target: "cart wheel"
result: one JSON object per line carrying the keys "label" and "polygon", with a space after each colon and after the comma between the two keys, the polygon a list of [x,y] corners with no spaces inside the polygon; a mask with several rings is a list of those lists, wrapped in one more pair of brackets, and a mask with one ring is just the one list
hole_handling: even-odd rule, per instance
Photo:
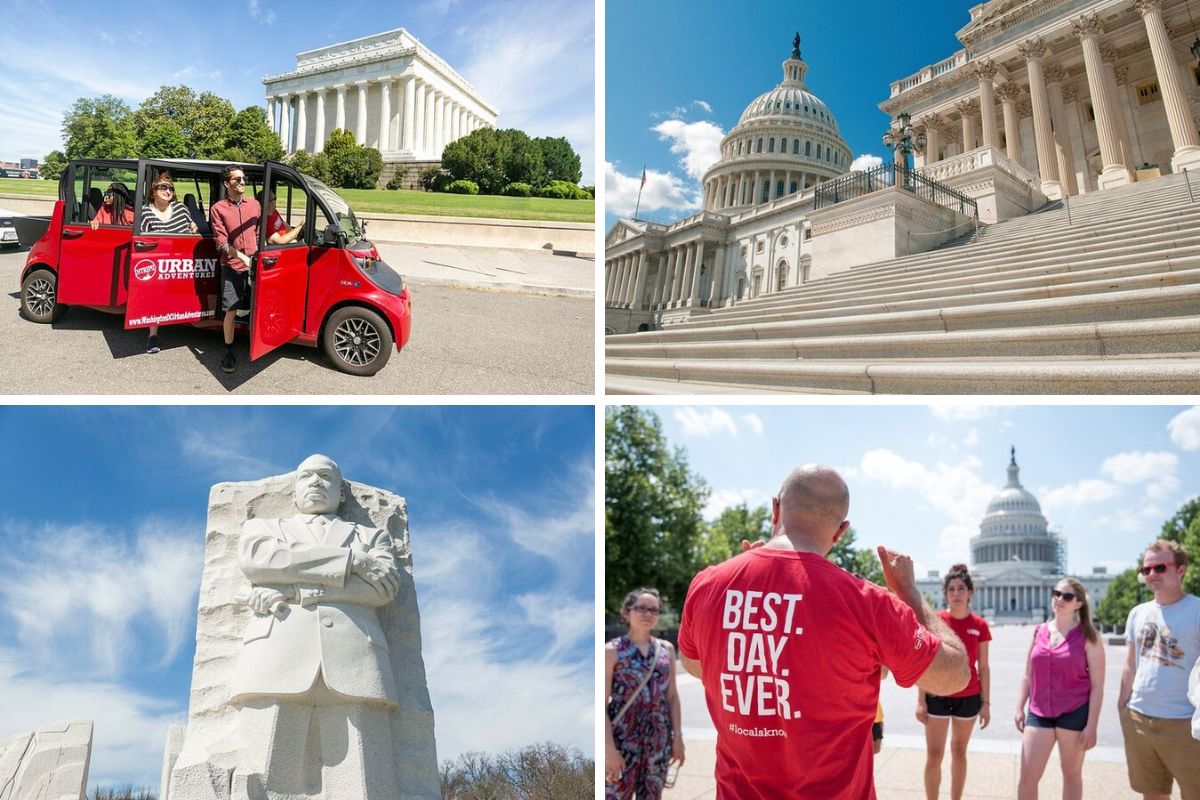
{"label": "cart wheel", "polygon": [[60,319],[66,311],[66,306],[57,303],[56,276],[51,270],[39,269],[30,273],[23,282],[21,288],[21,308],[25,318],[37,323],[51,323]]}
{"label": "cart wheel", "polygon": [[393,338],[385,321],[376,312],[360,307],[344,307],[333,313],[326,323],[323,336],[323,344],[325,352],[339,370],[353,375],[366,376],[374,375],[386,364],[393,348]]}

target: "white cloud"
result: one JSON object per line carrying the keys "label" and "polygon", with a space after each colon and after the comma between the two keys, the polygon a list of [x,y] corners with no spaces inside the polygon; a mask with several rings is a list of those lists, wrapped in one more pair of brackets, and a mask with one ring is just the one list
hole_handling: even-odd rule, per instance
{"label": "white cloud", "polygon": [[713,110],[711,105],[707,102],[703,100],[695,100],[692,104],[702,109],[707,113],[711,114]]}
{"label": "white cloud", "polygon": [[702,198],[697,188],[688,186],[676,175],[646,169],[646,186],[641,189],[641,174],[626,175],[618,171],[611,162],[605,162],[605,205],[607,213],[625,217],[632,216],[636,208],[640,212],[660,210],[691,212],[698,208]]}
{"label": "white cloud", "polygon": [[0,648],[0,713],[0,730],[7,734],[32,731],[52,722],[75,720],[94,721],[93,744],[89,774],[90,786],[130,782],[157,788],[159,779],[157,767],[161,762],[168,726],[186,722],[186,709],[139,693],[114,682],[67,681],[41,672],[31,664],[27,653]]}
{"label": "white cloud", "polygon": [[850,165],[850,171],[864,171],[883,165],[883,159],[878,156],[868,154],[864,154],[855,158]]}
{"label": "white cloud", "polygon": [[707,170],[720,159],[720,143],[725,134],[719,126],[707,121],[701,121],[688,123],[678,119],[670,119],[662,122],[652,128],[662,139],[671,143],[669,151],[681,156],[680,162],[686,173],[692,178],[699,181]]}
{"label": "white cloud", "polygon": [[275,22],[276,16],[272,10],[262,8],[259,0],[247,0],[247,5],[252,19],[269,26]]}
{"label": "white cloud", "polygon": [[[196,594],[203,557],[203,541],[194,535],[197,524],[153,519],[139,525],[131,543],[98,526],[46,527],[31,532],[10,530],[9,535],[18,544],[0,564],[0,594],[5,609],[17,622],[17,637],[28,652],[45,661],[44,669],[54,667],[112,678],[130,663],[170,662],[179,650],[194,618]],[[137,635],[148,625],[158,630],[149,638]],[[163,641],[160,648],[149,643]]]}
{"label": "white cloud", "polygon": [[972,428],[961,442],[968,447],[973,447],[977,445],[979,441],[978,429]]}
{"label": "white cloud", "polygon": [[1168,426],[1172,442],[1182,450],[1190,452],[1200,450],[1200,406],[1196,406],[1180,413],[1169,421]]}
{"label": "white cloud", "polygon": [[554,560],[561,568],[578,567],[579,550],[593,546],[595,532],[594,467],[590,464],[579,464],[568,477],[565,485],[547,491],[562,498],[553,505],[558,513],[540,514],[514,504],[492,498],[482,498],[475,501],[483,511],[501,524],[501,530],[524,549]]}
{"label": "white cloud", "polygon": [[733,418],[728,412],[716,407],[710,407],[706,410],[701,410],[694,407],[682,407],[676,409],[673,414],[674,419],[682,426],[684,437],[698,437],[707,438],[724,432],[736,437],[738,433],[737,426]]}
{"label": "white cloud", "polygon": [[1165,475],[1173,475],[1178,464],[1178,457],[1169,452],[1126,452],[1109,457],[1102,463],[1102,472],[1116,482],[1126,484],[1134,484],[1161,478]]}
{"label": "white cloud", "polygon": [[994,412],[994,407],[974,405],[965,403],[955,403],[953,404],[935,404],[929,406],[930,411],[939,420],[943,422],[967,422],[976,421],[986,418]]}
{"label": "white cloud", "polygon": [[763,422],[759,416],[755,413],[741,414],[741,419],[746,422],[749,427],[753,430],[755,434],[760,436],[763,434],[765,427]]}
{"label": "white cloud", "polygon": [[770,495],[761,489],[750,488],[748,489],[717,489],[711,493],[708,500],[701,513],[705,519],[712,520],[719,516],[724,509],[744,503],[751,508],[767,504],[770,499]]}
{"label": "white cloud", "polygon": [[595,603],[590,599],[578,600],[564,593],[547,592],[526,594],[518,597],[517,602],[526,615],[527,625],[549,629],[554,638],[554,645],[546,652],[545,657],[550,660],[558,660],[568,654],[570,650],[582,641],[592,639],[596,611]]}
{"label": "white cloud", "polygon": [[1111,499],[1120,493],[1120,488],[1112,483],[1097,479],[1084,479],[1075,483],[1050,489],[1040,490],[1038,494],[1042,505],[1047,508],[1072,508],[1084,505],[1101,502]]}

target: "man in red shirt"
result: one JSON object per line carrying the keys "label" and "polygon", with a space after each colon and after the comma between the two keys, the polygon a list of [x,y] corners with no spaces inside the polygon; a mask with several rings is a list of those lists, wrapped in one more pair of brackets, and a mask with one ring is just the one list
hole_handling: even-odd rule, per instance
{"label": "man in red shirt", "polygon": [[772,502],[772,541],[701,572],[692,582],[684,607],[678,641],[683,666],[704,683],[707,705],[718,732],[716,776],[718,800],[814,799],[869,800],[875,799],[871,727],[876,716],[881,665],[887,666],[900,686],[916,685],[937,694],[953,694],[967,684],[969,670],[963,645],[916,591],[911,558],[880,547],[879,552],[890,593],[837,567],[825,557],[848,528],[848,489],[839,475],[828,467],[810,465],[793,470]]}
{"label": "man in red shirt", "polygon": [[245,308],[248,297],[248,278],[250,266],[258,249],[258,236],[262,211],[258,201],[246,195],[246,181],[244,171],[235,165],[229,165],[222,170],[222,178],[225,188],[225,196],[211,205],[210,220],[222,264],[222,292],[221,305],[224,310],[223,331],[226,348],[221,363],[222,371],[232,373],[235,367],[233,349],[234,331],[237,309]]}

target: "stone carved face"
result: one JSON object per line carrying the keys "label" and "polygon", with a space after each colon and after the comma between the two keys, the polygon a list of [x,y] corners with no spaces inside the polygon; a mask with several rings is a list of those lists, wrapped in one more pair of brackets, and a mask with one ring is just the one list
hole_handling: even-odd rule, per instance
{"label": "stone carved face", "polygon": [[326,456],[320,455],[313,455],[304,460],[297,468],[295,484],[295,504],[300,512],[310,514],[333,514],[337,511],[342,499],[342,476],[336,463]]}

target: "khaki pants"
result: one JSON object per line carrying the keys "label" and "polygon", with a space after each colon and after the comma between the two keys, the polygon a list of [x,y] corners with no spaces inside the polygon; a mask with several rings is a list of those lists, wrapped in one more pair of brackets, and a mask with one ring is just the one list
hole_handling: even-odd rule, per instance
{"label": "khaki pants", "polygon": [[302,798],[325,800],[391,800],[398,795],[398,777],[392,749],[390,710],[382,705],[355,702],[328,689],[319,673],[311,690],[300,697],[263,697],[245,702],[238,710],[238,768],[234,771],[232,800],[276,800]]}
{"label": "khaki pants", "polygon": [[1120,714],[1130,785],[1134,791],[1144,794],[1171,795],[1173,780],[1178,783],[1183,800],[1200,800],[1200,742],[1192,737],[1190,719],[1169,719],[1146,716],[1126,707]]}

